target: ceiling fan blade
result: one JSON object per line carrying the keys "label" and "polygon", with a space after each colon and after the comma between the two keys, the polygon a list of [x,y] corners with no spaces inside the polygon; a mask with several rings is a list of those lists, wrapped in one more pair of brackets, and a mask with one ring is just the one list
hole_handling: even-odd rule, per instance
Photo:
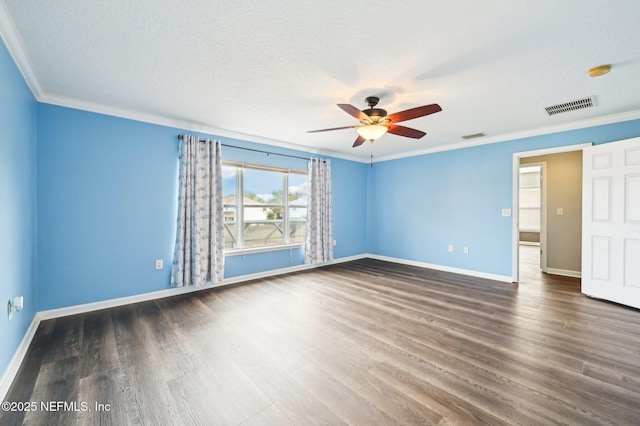
{"label": "ceiling fan blade", "polygon": [[352,147],[356,147],[359,146],[367,140],[362,137],[363,136],[358,136],[358,137],[355,141]]}
{"label": "ceiling fan blade", "polygon": [[349,104],[337,104],[338,108],[339,107],[346,112],[359,120],[363,120],[368,118],[369,117],[360,110],[354,106]]}
{"label": "ceiling fan blade", "polygon": [[387,117],[389,119],[394,123],[405,121],[424,116],[432,114],[443,110],[438,104],[432,104],[406,110],[392,114]]}
{"label": "ceiling fan blade", "polygon": [[317,130],[307,131],[307,133],[313,133],[329,131],[345,129],[352,128],[360,127],[358,125],[354,125],[352,126],[347,126],[334,128],[330,128]]}
{"label": "ceiling fan blade", "polygon": [[390,133],[405,137],[417,139],[421,138],[427,134],[419,130],[414,129],[399,125],[391,124],[388,127],[388,133]]}

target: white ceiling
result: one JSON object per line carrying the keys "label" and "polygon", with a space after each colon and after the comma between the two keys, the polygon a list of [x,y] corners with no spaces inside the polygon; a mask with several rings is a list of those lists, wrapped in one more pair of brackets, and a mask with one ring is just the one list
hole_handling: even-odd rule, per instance
{"label": "white ceiling", "polygon": [[[317,1],[107,0],[0,0],[0,33],[39,101],[47,102],[244,139],[367,161],[371,153],[379,160],[450,148],[640,117],[640,2],[633,0],[604,1],[600,0],[425,1],[331,0]],[[419,141],[388,134],[374,143],[352,148],[356,129],[310,134],[306,130],[353,125],[358,122],[335,105],[348,102],[364,110],[365,96],[380,95],[380,106],[390,113],[437,102],[444,111],[402,124],[428,133]],[[597,107],[548,117],[543,107],[594,95]],[[600,64],[613,64],[610,74],[590,79],[587,70]],[[460,136],[482,132],[488,136],[467,143]]]}

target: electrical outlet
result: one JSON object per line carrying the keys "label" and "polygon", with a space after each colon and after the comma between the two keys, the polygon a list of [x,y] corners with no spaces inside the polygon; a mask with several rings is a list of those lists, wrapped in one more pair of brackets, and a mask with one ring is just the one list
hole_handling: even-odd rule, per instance
{"label": "electrical outlet", "polygon": [[557,210],[556,215],[558,216],[562,216],[564,215],[564,211],[563,208],[557,208]]}
{"label": "electrical outlet", "polygon": [[163,260],[161,259],[157,259],[159,260],[156,260],[155,268],[156,270],[160,270],[163,269]]}
{"label": "electrical outlet", "polygon": [[337,241],[335,239],[332,241],[332,245],[335,246],[337,245]]}
{"label": "electrical outlet", "polygon": [[468,254],[469,252],[469,247],[467,246],[465,246],[463,250],[465,254]]}
{"label": "electrical outlet", "polygon": [[448,245],[448,252],[453,252],[454,250],[454,246],[452,245]]}
{"label": "electrical outlet", "polygon": [[511,215],[511,209],[502,209],[502,216],[505,217],[510,217]]}

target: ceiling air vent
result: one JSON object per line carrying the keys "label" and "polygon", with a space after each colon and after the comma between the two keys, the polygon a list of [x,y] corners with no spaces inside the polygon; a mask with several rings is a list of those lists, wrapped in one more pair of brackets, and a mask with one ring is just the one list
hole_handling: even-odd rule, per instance
{"label": "ceiling air vent", "polygon": [[472,139],[486,136],[485,133],[478,133],[474,134],[466,135],[462,136],[463,139]]}
{"label": "ceiling air vent", "polygon": [[557,114],[581,109],[590,108],[594,106],[594,101],[593,97],[588,97],[580,99],[560,104],[547,107],[545,109],[549,116]]}

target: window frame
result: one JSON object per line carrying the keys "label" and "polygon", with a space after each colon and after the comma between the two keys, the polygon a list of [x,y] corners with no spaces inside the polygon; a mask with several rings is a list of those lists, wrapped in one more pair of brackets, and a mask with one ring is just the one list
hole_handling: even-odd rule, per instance
{"label": "window frame", "polygon": [[[225,256],[230,256],[264,252],[303,247],[304,242],[289,242],[290,222],[289,199],[289,174],[305,175],[309,180],[309,172],[305,170],[283,168],[236,162],[223,160],[221,165],[226,166],[235,167],[236,171],[236,202],[234,206],[236,210],[236,242],[239,247],[224,249]],[[283,207],[283,243],[265,246],[244,246],[244,228],[245,224],[244,215],[244,171],[247,169],[259,170],[282,173],[283,204],[273,205],[265,204],[265,207]]]}

